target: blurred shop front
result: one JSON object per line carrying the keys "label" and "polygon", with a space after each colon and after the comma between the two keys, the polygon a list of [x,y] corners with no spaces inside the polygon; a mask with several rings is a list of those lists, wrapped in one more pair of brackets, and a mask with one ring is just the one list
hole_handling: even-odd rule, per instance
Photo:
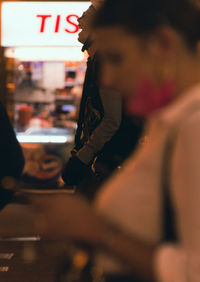
{"label": "blurred shop front", "polygon": [[57,178],[68,155],[74,136],[76,125],[77,111],[80,100],[86,64],[86,55],[81,52],[81,44],[77,41],[79,28],[77,22],[78,17],[88,8],[91,2],[63,2],[34,2],[30,1],[16,2],[8,2],[4,1],[1,6],[1,44],[3,52],[2,56],[5,63],[5,71],[3,74],[5,78],[5,89],[0,83],[0,91],[4,101],[10,118],[16,131],[17,137],[23,148],[26,160],[24,175],[25,178],[31,181],[53,181]]}

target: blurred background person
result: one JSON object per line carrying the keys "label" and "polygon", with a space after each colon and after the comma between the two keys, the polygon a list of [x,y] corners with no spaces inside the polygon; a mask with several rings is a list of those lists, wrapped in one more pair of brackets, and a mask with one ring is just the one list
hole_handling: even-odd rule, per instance
{"label": "blurred background person", "polygon": [[143,126],[143,120],[131,118],[125,114],[122,97],[114,91],[106,88],[99,85],[100,73],[100,61],[98,55],[98,47],[95,42],[91,32],[90,24],[98,7],[101,3],[94,1],[95,7],[92,4],[83,14],[79,19],[79,27],[81,30],[78,39],[83,45],[82,52],[87,51],[89,56],[88,58],[87,67],[83,89],[82,97],[80,107],[77,131],[75,135],[75,145],[70,159],[64,168],[62,176],[65,182],[69,185],[78,185],[78,191],[86,195],[89,199],[93,198],[97,190],[101,185],[103,181],[108,178],[115,169],[122,165],[123,161],[128,157],[135,147],[141,134]]}

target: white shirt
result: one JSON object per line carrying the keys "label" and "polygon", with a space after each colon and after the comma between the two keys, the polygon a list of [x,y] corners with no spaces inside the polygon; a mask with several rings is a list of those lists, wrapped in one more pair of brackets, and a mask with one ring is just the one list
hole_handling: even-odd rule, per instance
{"label": "white shirt", "polygon": [[[152,116],[147,124],[145,141],[134,154],[126,163],[123,169],[104,186],[97,197],[95,205],[98,211],[130,233],[148,242],[157,243],[162,239],[162,222],[163,218],[162,195],[162,170],[165,146],[170,135],[176,130],[176,135],[174,142],[173,153],[171,157],[170,178],[170,192],[176,215],[177,232],[179,240],[179,244],[174,243],[169,245],[163,243],[155,254],[155,265],[158,281],[167,282],[200,282],[200,85],[197,85],[184,93],[174,102]],[[100,254],[97,260],[106,272],[118,271],[123,269],[114,261],[107,257],[102,258]]]}

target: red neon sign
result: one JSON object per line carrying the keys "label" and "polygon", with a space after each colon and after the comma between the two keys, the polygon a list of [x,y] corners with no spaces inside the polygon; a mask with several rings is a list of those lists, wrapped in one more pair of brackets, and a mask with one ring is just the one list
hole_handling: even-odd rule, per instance
{"label": "red neon sign", "polygon": [[[60,28],[61,15],[57,15],[55,20],[53,17],[53,15],[45,14],[46,15],[42,14],[44,15],[36,15],[36,17],[41,18],[40,31],[40,33],[44,33],[45,32],[45,28],[48,23],[48,19],[52,18],[53,19],[50,19],[55,21],[54,33],[58,33]],[[68,28],[64,28],[65,32],[70,33],[74,33],[78,32],[79,29],[78,24],[73,20],[76,19],[76,21],[79,17],[77,16],[79,15],[71,14],[67,16],[66,16],[65,20],[72,28],[73,29]]]}

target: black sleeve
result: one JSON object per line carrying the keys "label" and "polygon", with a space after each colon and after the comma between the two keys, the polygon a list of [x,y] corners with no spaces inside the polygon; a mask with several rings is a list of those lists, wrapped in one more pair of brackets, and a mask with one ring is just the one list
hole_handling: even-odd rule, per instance
{"label": "black sleeve", "polygon": [[24,162],[24,158],[21,147],[16,138],[16,136],[5,109],[1,103],[0,105],[0,179],[1,179],[5,176],[12,176],[18,178],[21,174],[23,170],[25,161]]}

